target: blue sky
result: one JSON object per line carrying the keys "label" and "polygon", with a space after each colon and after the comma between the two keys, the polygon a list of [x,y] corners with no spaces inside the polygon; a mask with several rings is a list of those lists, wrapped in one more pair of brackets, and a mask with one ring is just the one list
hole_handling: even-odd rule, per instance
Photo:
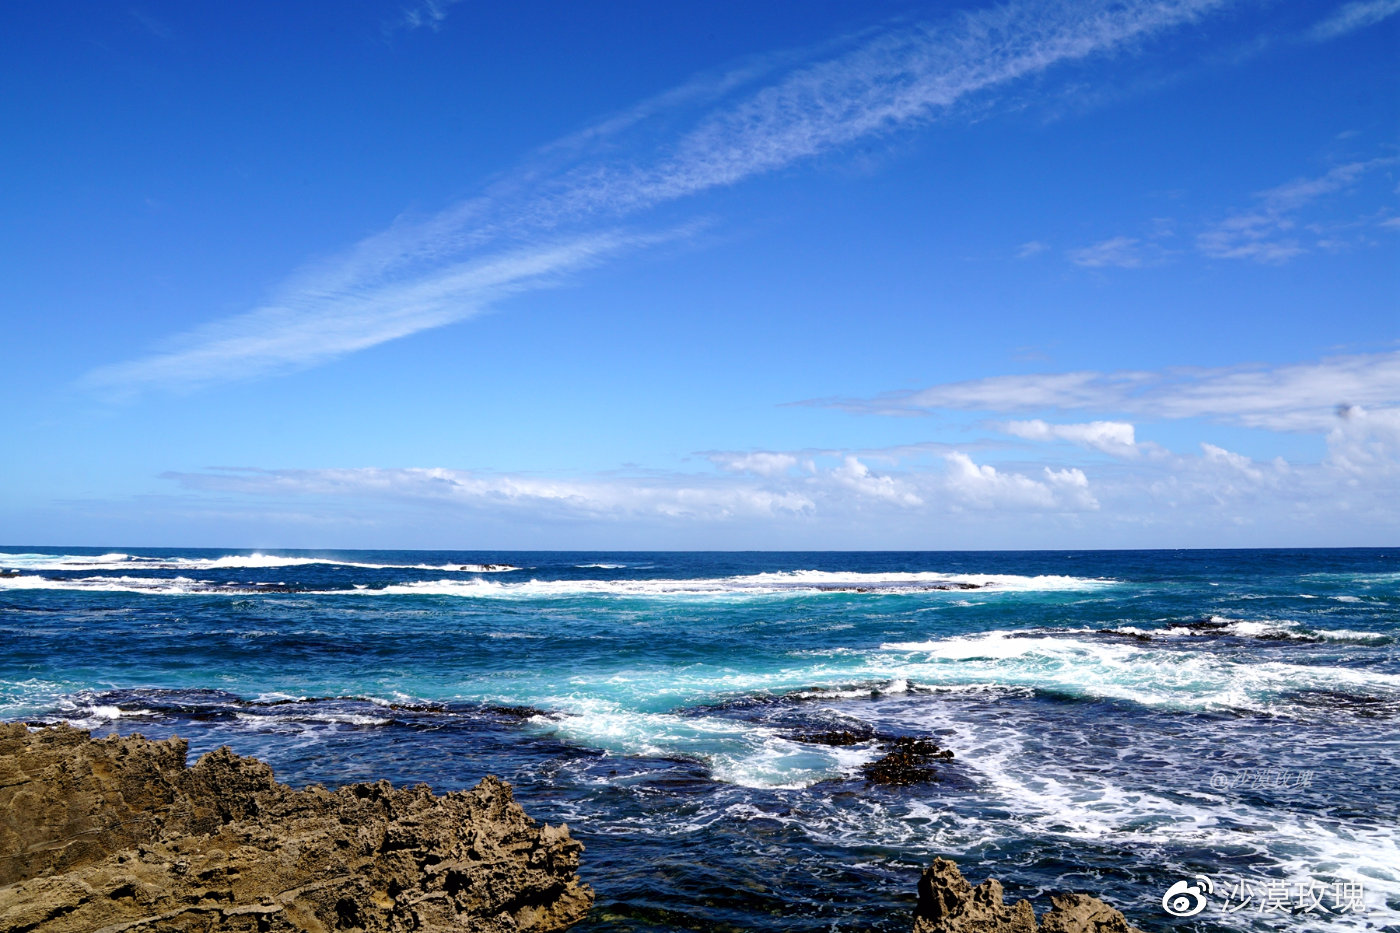
{"label": "blue sky", "polygon": [[1,200],[0,388],[8,402],[0,485],[0,542],[47,545],[508,548],[1025,548],[1396,545],[1400,523],[1400,0],[1312,3],[1175,0],[1171,2],[508,4],[362,1],[348,4],[12,4],[0,44]]}

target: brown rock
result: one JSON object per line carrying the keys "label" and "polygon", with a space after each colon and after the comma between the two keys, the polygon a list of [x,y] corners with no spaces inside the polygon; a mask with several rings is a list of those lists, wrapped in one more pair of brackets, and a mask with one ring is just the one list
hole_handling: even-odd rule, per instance
{"label": "brown rock", "polygon": [[[938,857],[920,878],[913,933],[1038,933],[1033,909],[1028,901],[1020,900],[1009,906],[1005,904],[1002,885],[992,878],[975,887],[965,880],[954,862]],[[1045,915],[1039,927],[1040,933],[1142,933],[1129,924],[1121,913],[1098,899],[1085,894],[1052,895],[1053,909]]]}
{"label": "brown rock", "polygon": [[30,733],[23,725],[0,725],[0,929],[12,933],[212,931],[285,933],[477,931],[487,933],[560,930],[583,918],[592,902],[592,891],[575,876],[582,848],[563,827],[539,826],[514,802],[509,786],[489,776],[472,790],[436,796],[425,786],[396,789],[386,782],[348,786],[332,793],[317,784],[299,791],[275,782],[269,765],[219,749],[186,768],[186,743],[178,738],[154,743],[138,736],[93,740],[83,731],[60,727]]}
{"label": "brown rock", "polygon": [[939,857],[923,874],[919,881],[914,933],[1036,933],[1034,914],[1029,902],[1021,900],[1010,906],[1005,905],[1002,885],[994,879],[988,879],[975,888],[963,878],[955,863]]}
{"label": "brown rock", "polygon": [[1129,924],[1122,913],[1094,897],[1084,894],[1073,893],[1051,896],[1053,909],[1043,917],[1040,926],[1041,933],[1142,933]]}

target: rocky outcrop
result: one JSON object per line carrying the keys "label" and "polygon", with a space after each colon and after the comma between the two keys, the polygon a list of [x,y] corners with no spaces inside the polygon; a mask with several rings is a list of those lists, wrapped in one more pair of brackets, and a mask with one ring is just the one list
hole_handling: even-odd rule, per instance
{"label": "rocky outcrop", "polygon": [[[974,887],[962,875],[954,862],[939,857],[920,878],[913,933],[1038,933],[1033,907],[1024,898],[1011,905],[1005,905],[1002,884],[991,878]],[[1039,933],[1142,933],[1129,925],[1121,913],[1098,899],[1084,894],[1052,895],[1052,909],[1040,920]]]}
{"label": "rocky outcrop", "polygon": [[582,846],[563,827],[540,826],[514,802],[509,786],[489,776],[473,789],[436,796],[425,786],[395,789],[387,782],[348,786],[332,792],[316,785],[298,791],[276,782],[268,764],[220,749],[186,767],[187,744],[178,739],[155,742],[136,736],[93,740],[86,732],[62,726],[30,732],[24,725],[0,725],[0,929],[9,933],[152,933],[156,931],[211,931],[284,933],[477,931],[489,933],[560,930],[583,918],[594,895],[576,876]]}

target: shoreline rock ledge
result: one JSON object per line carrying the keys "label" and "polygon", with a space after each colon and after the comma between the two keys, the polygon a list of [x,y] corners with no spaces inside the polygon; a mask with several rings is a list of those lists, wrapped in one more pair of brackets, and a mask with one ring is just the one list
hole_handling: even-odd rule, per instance
{"label": "shoreline rock ledge", "polygon": [[1043,916],[1038,927],[1032,905],[1023,899],[1012,905],[1005,904],[1002,884],[991,878],[974,887],[963,877],[955,862],[939,857],[923,873],[919,881],[913,933],[1038,933],[1117,933],[1143,933],[1128,923],[1123,914],[1097,898],[1079,893],[1051,895],[1052,909]]}
{"label": "shoreline rock ledge", "polygon": [[474,931],[478,933],[544,933],[563,929],[585,917],[594,893],[576,877],[582,847],[563,826],[539,825],[515,803],[509,786],[489,776],[473,789],[436,796],[425,786],[395,789],[386,781],[348,786],[332,792],[316,784],[298,791],[275,781],[270,765],[220,748],[186,767],[187,742],[176,738],[156,742],[137,736],[92,739],[88,732],[63,726],[30,731],[22,724],[0,724],[0,930],[12,933],[150,933],[157,930],[285,933]]}

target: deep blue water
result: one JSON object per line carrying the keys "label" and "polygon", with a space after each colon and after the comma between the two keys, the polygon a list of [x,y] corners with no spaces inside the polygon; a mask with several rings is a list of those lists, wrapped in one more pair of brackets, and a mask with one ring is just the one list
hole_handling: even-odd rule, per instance
{"label": "deep blue water", "polygon": [[[1400,550],[867,553],[260,552],[0,547],[0,718],[188,738],[195,754],[223,745],[268,759],[286,782],[424,781],[441,791],[471,786],[488,772],[508,779],[533,817],[568,824],[587,847],[583,874],[600,896],[585,931],[697,930],[905,931],[920,867],[937,854],[956,858],[973,882],[994,873],[1015,897],[1074,887],[1098,892],[1147,930],[1400,929]],[[860,769],[894,736],[928,736],[956,753],[931,784],[888,788],[867,783]],[[1177,920],[1161,907],[1168,886],[1201,874],[1217,889],[1200,915]],[[1264,896],[1269,882],[1321,899],[1307,910],[1288,910]],[[843,748],[798,741],[837,729],[871,737]],[[1347,899],[1337,883],[1359,885],[1361,908],[1340,912]]]}

